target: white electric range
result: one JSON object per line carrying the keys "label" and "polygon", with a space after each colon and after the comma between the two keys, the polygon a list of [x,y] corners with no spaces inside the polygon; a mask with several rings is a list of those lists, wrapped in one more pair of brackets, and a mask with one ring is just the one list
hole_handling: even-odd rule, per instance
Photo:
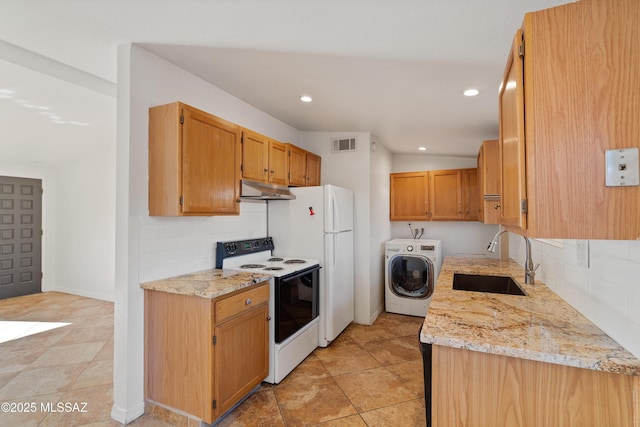
{"label": "white electric range", "polygon": [[281,381],[318,346],[319,313],[319,272],[320,266],[318,260],[292,257],[272,257],[274,246],[272,237],[265,238],[235,241],[218,242],[216,249],[216,268],[266,274],[273,276],[269,281],[270,290],[269,309],[270,322],[269,327],[269,375],[264,381],[275,384]]}

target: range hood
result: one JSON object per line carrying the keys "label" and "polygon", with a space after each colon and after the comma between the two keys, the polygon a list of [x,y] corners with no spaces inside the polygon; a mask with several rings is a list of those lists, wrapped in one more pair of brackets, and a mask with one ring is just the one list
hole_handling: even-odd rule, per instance
{"label": "range hood", "polygon": [[291,193],[288,187],[284,186],[247,180],[241,180],[241,193],[240,198],[247,200],[293,200],[297,197]]}

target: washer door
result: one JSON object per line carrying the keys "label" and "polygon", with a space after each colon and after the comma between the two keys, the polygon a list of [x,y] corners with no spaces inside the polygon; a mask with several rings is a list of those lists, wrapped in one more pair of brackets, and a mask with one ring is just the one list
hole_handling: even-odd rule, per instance
{"label": "washer door", "polygon": [[405,255],[395,255],[389,260],[388,269],[388,283],[391,290],[394,294],[400,297],[422,299],[428,298],[433,294],[434,268],[433,263],[429,258],[425,257],[403,254]]}

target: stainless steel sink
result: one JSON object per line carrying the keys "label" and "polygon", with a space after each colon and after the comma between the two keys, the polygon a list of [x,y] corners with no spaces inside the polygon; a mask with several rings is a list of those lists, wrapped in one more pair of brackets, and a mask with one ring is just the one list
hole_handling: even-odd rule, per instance
{"label": "stainless steel sink", "polygon": [[453,282],[453,289],[458,290],[504,294],[526,296],[526,294],[518,284],[509,276],[503,276],[481,275],[472,274],[454,273]]}

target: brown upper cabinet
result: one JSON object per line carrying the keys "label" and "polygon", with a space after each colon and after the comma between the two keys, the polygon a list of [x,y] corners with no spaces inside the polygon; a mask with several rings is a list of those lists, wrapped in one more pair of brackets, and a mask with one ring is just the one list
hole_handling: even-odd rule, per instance
{"label": "brown upper cabinet", "polygon": [[287,144],[289,159],[289,166],[288,185],[293,186],[316,186],[320,185],[321,171],[321,157],[315,154],[305,150],[292,144]]}
{"label": "brown upper cabinet", "polygon": [[479,199],[477,176],[477,170],[473,168],[447,170],[394,173],[390,174],[390,220],[395,221],[417,220],[422,221],[474,221],[478,219]]}
{"label": "brown upper cabinet", "polygon": [[306,156],[306,186],[319,186],[321,182],[321,157],[317,155],[307,151]]}
{"label": "brown upper cabinet", "polygon": [[477,161],[479,208],[479,221],[488,224],[499,224],[500,202],[500,173],[499,140],[488,140],[483,142],[479,150]]}
{"label": "brown upper cabinet", "polygon": [[640,239],[640,186],[606,186],[605,151],[640,147],[640,62],[632,58],[640,58],[640,26],[636,23],[640,12],[640,2],[632,0],[601,1],[583,0],[553,8],[526,14],[522,29],[517,31],[508,60],[499,94],[500,126],[501,198],[500,221],[511,230],[531,237],[581,239]]}
{"label": "brown upper cabinet", "polygon": [[429,206],[430,220],[459,220],[463,218],[462,193],[461,175],[460,170],[441,170],[439,171],[429,171]]}
{"label": "brown upper cabinet", "polygon": [[438,220],[450,221],[467,220],[474,221],[478,220],[479,198],[477,182],[477,168],[471,168],[469,169],[459,169],[449,170],[429,171],[429,216],[431,221],[440,221]]}
{"label": "brown upper cabinet", "polygon": [[242,133],[242,153],[243,159],[242,168],[242,177],[245,179],[263,182],[268,182],[269,176],[269,141],[267,137],[251,131],[244,129]]}
{"label": "brown upper cabinet", "polygon": [[149,215],[154,216],[229,215],[239,215],[239,205],[241,150],[241,129],[236,125],[180,102],[149,108]]}
{"label": "brown upper cabinet", "polygon": [[247,129],[243,129],[242,134],[242,178],[249,180],[283,185],[287,185],[288,164],[287,145],[269,138],[265,136]]}
{"label": "brown upper cabinet", "polygon": [[390,174],[390,221],[397,221],[416,220],[423,221],[429,221],[428,203],[429,181],[429,173],[425,171],[420,172],[394,173]]}
{"label": "brown upper cabinet", "polygon": [[478,221],[479,219],[481,209],[480,206],[480,199],[478,189],[478,168],[462,169],[461,174],[462,193],[463,199],[462,203],[463,209],[463,219],[470,221]]}

